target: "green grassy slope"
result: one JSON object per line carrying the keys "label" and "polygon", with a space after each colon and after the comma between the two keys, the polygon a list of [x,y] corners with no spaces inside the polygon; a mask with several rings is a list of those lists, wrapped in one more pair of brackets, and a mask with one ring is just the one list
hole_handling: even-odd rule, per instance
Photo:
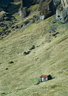
{"label": "green grassy slope", "polygon": [[[63,24],[57,23],[53,24],[52,21],[52,17],[50,17],[50,18],[35,24],[30,25],[30,26],[23,30],[15,32],[10,33],[7,37],[2,40],[0,40],[0,96],[68,96],[68,58],[68,30],[67,26],[68,24]],[[41,74],[50,74],[55,78],[51,80],[43,83],[38,84],[40,85],[35,85],[38,81]],[[59,32],[59,33],[56,38],[48,35],[50,35],[49,30],[52,25],[56,25],[57,26],[57,30],[55,31]],[[35,49],[30,52],[30,54],[26,55],[27,56],[23,55],[24,52],[29,50],[32,46],[33,45],[35,45]],[[10,61],[14,61],[14,63],[13,64],[9,64]],[[8,68],[8,70],[4,70],[7,68]]]}

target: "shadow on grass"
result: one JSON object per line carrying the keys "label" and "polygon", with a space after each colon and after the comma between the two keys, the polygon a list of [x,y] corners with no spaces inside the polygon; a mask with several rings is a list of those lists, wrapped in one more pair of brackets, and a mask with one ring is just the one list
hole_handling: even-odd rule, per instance
{"label": "shadow on grass", "polygon": [[39,85],[41,83],[53,80],[54,79],[56,78],[54,77],[52,77],[52,79],[45,81],[41,82],[40,80],[34,85]]}

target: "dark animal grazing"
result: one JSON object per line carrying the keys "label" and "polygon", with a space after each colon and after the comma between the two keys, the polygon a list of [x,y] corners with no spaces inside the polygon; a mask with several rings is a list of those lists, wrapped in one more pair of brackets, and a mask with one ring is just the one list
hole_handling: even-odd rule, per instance
{"label": "dark animal grazing", "polygon": [[7,94],[3,92],[3,93],[0,94],[5,95]]}
{"label": "dark animal grazing", "polygon": [[32,50],[35,49],[35,45],[34,45],[28,50]]}
{"label": "dark animal grazing", "polygon": [[9,64],[13,64],[14,62],[15,61],[10,61]]}
{"label": "dark animal grazing", "polygon": [[56,37],[59,33],[60,32],[52,32],[51,31],[50,36],[52,36]]}
{"label": "dark animal grazing", "polygon": [[54,36],[56,38],[59,33],[60,32],[56,32],[51,36]]}
{"label": "dark animal grazing", "polygon": [[28,52],[24,52],[24,55],[28,55],[31,51],[26,51]]}
{"label": "dark animal grazing", "polygon": [[8,68],[4,69],[7,70],[8,70]]}

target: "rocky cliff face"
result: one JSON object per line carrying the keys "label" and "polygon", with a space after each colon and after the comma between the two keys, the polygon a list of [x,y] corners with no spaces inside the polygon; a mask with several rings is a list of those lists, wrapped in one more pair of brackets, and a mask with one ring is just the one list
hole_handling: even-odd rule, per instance
{"label": "rocky cliff face", "polygon": [[[19,12],[21,17],[22,16],[22,18],[26,17],[28,12],[27,11],[28,11],[28,9],[31,5],[36,4],[38,3],[39,4],[39,11],[40,11],[40,15],[42,15],[43,16],[44,15],[45,18],[46,18],[52,15],[57,12],[57,13],[59,12],[60,14],[61,12],[59,12],[59,7],[58,7],[60,5],[60,7],[62,6],[60,5],[62,2],[61,1],[66,1],[66,0],[0,0],[0,8],[3,8],[6,9],[10,5],[10,2],[18,2],[18,1],[21,1],[20,11]],[[55,10],[58,8],[58,11]],[[67,12],[64,13],[67,14]],[[68,10],[68,9],[65,9]],[[66,16],[67,16],[67,15]]]}
{"label": "rocky cliff face", "polygon": [[45,16],[45,18],[46,18],[54,13],[55,13],[56,8],[55,7],[53,0],[40,0],[40,14]]}
{"label": "rocky cliff face", "polygon": [[21,0],[21,6],[19,12],[21,17],[23,18],[27,16],[29,12],[28,13],[28,8],[31,6],[40,2],[40,0]]}
{"label": "rocky cliff face", "polygon": [[45,18],[46,18],[54,14],[55,12],[56,14],[56,20],[58,20],[63,23],[67,22],[68,20],[68,2],[67,4],[68,0],[40,0],[40,14],[45,16]]}
{"label": "rocky cliff face", "polygon": [[[0,0],[0,35],[7,34],[8,34],[12,31],[8,28],[11,28],[12,30],[14,29],[21,28],[25,26],[29,25],[38,21],[43,20],[46,18],[47,18],[56,13],[56,20],[60,20],[59,21],[64,23],[68,21],[68,9],[67,5],[68,7],[67,2],[66,4],[65,2],[66,6],[63,5],[63,1],[62,3],[61,0]],[[20,19],[22,23],[20,25],[14,26],[15,25],[17,21],[19,21]],[[24,17],[26,17],[28,13],[29,16],[27,17],[30,19],[26,20],[25,19],[27,19]],[[23,19],[26,21],[24,22],[23,22],[22,18]],[[68,0],[62,0],[66,2]],[[10,2],[14,2],[14,3],[12,3]],[[19,2],[17,3],[15,3],[15,2]],[[31,9],[34,8],[36,9]],[[20,12],[20,17],[19,15]],[[9,23],[6,22],[8,21]],[[31,14],[31,18],[30,16]],[[36,6],[37,5],[39,6]]]}
{"label": "rocky cliff face", "polygon": [[67,0],[62,0],[61,3],[62,4],[59,4],[56,10],[56,19],[63,23],[67,22],[68,20],[68,5]]}

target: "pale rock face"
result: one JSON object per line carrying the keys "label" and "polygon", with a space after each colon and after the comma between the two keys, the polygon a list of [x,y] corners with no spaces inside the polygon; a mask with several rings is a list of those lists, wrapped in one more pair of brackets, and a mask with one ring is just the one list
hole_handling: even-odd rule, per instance
{"label": "pale rock face", "polygon": [[39,20],[44,20],[45,18],[45,16],[43,15],[38,17],[41,19]]}
{"label": "pale rock face", "polygon": [[68,6],[68,0],[61,0],[61,4],[63,5],[63,8],[67,8]]}
{"label": "pale rock face", "polygon": [[64,8],[63,11],[57,10],[56,11],[56,19],[61,22],[64,23],[68,20],[68,19],[67,15],[68,17],[67,12]]}
{"label": "pale rock face", "polygon": [[26,17],[27,12],[25,11],[27,11],[26,8],[21,8],[23,9],[20,9],[19,13],[22,18],[22,19]]}
{"label": "pale rock face", "polygon": [[20,9],[19,14],[22,18],[22,13]]}
{"label": "pale rock face", "polygon": [[61,3],[56,10],[56,20],[60,21],[60,22],[64,23],[68,21],[68,0],[61,0]]}

